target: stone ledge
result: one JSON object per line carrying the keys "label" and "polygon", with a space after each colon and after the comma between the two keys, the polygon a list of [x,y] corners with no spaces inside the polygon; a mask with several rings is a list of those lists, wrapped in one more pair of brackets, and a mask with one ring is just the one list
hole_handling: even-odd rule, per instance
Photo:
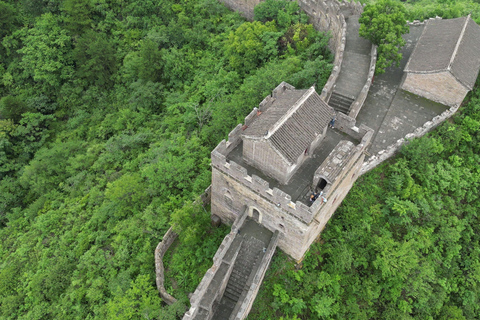
{"label": "stone ledge", "polygon": [[178,236],[173,230],[171,226],[165,234],[162,241],[158,244],[155,250],[155,262],[156,278],[156,282],[157,288],[162,299],[169,305],[170,305],[177,301],[174,297],[167,293],[164,287],[164,274],[163,257],[165,253]]}

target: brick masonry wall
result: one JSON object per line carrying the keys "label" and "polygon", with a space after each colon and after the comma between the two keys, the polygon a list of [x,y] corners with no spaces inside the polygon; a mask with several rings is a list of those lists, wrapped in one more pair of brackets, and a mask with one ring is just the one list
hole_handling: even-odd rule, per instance
{"label": "brick masonry wall", "polygon": [[164,236],[163,239],[157,246],[154,254],[155,258],[156,282],[157,288],[163,301],[169,305],[170,305],[177,301],[174,297],[167,293],[164,287],[164,274],[163,257],[165,253],[178,236],[178,234],[174,232],[171,226]]}
{"label": "brick masonry wall", "polygon": [[223,223],[230,224],[237,218],[240,213],[241,208],[246,205],[248,209],[248,215],[253,217],[253,209],[257,210],[260,214],[260,223],[268,229],[274,232],[277,230],[281,233],[279,240],[279,247],[288,254],[298,260],[303,256],[304,252],[299,252],[298,248],[305,247],[304,243],[309,226],[290,214],[280,206],[262,196],[236,179],[213,167],[212,170],[212,200],[211,207],[212,213],[220,217]]}
{"label": "brick masonry wall", "polygon": [[450,106],[459,105],[463,100],[468,92],[468,89],[458,82],[452,74],[448,71],[426,74],[412,73],[407,73],[406,77],[402,85],[402,89],[434,101]]}
{"label": "brick masonry wall", "polygon": [[276,179],[282,183],[286,183],[291,176],[292,170],[288,164],[271,146],[265,139],[258,140],[254,139],[244,139],[243,146],[243,150],[244,160],[249,164],[255,167],[263,172],[267,175]]}
{"label": "brick masonry wall", "polygon": [[263,1],[261,0],[218,0],[223,3],[230,9],[234,11],[238,12],[247,19],[249,20],[253,20],[254,12],[254,7],[259,3]]}

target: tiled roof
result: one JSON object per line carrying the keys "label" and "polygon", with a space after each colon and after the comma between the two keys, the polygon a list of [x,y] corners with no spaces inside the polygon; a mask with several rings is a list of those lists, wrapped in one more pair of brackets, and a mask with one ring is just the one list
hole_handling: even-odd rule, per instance
{"label": "tiled roof", "polygon": [[457,79],[471,89],[476,79],[480,65],[480,27],[469,17],[463,17],[454,19],[437,19],[429,20],[405,68],[405,72],[420,73],[433,73],[439,71],[450,70]]}
{"label": "tiled roof", "polygon": [[267,131],[271,129],[276,122],[283,116],[284,116],[291,107],[304,95],[307,90],[286,90],[280,94],[275,100],[274,104],[260,115],[256,117],[252,124],[244,131],[244,135],[257,137],[264,136]]}
{"label": "tiled roof", "polygon": [[458,51],[452,64],[451,70],[455,77],[467,87],[471,90],[475,83],[480,67],[480,27],[473,20],[469,18],[464,35],[461,40]]}
{"label": "tiled roof", "polygon": [[244,136],[256,136],[250,131],[258,132],[259,137],[265,136],[276,150],[280,153],[291,163],[296,163],[298,158],[322,132],[334,115],[334,110],[325,103],[315,91],[313,87],[306,91],[301,90],[303,94],[298,98],[298,90],[287,91],[283,94],[292,95],[289,100],[290,106],[288,109],[282,104],[278,106],[275,102],[265,113],[259,116],[258,121],[269,111],[278,116],[275,122],[268,118],[259,123],[267,123],[269,124],[258,131],[254,121],[251,127],[245,130]]}

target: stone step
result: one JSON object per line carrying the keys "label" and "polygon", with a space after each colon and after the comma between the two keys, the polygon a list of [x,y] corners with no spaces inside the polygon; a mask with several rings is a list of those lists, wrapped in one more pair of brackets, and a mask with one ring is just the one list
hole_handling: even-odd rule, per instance
{"label": "stone step", "polygon": [[243,290],[246,283],[248,279],[248,278],[244,277],[246,278],[236,279],[232,279],[232,280],[228,285],[227,287],[238,290],[238,291],[242,291]]}
{"label": "stone step", "polygon": [[355,98],[344,95],[341,93],[335,90],[336,91],[333,91],[330,99],[334,99],[341,102],[349,103],[349,104],[353,103],[354,99]]}
{"label": "stone step", "polygon": [[236,288],[232,287],[227,287],[229,288],[226,288],[225,292],[235,296],[241,297],[239,296],[242,294],[243,290],[240,290]]}
{"label": "stone step", "polygon": [[235,294],[231,294],[230,292],[225,291],[224,296],[225,297],[231,300],[235,303],[238,302],[240,295]]}
{"label": "stone step", "polygon": [[249,276],[248,270],[243,269],[245,270],[232,270],[232,272],[231,277],[235,279],[240,279],[248,277],[248,274]]}
{"label": "stone step", "polygon": [[337,111],[344,112],[342,113],[348,114],[349,111],[352,103],[353,103],[354,99],[351,98],[334,91],[331,96],[329,100],[328,104],[332,107]]}
{"label": "stone step", "polygon": [[333,107],[337,107],[341,109],[344,109],[348,111],[350,109],[351,103],[343,102],[345,101],[340,101],[335,99],[331,99],[328,104]]}
{"label": "stone step", "polygon": [[333,107],[335,111],[341,112],[347,115],[348,115],[349,111],[349,109],[340,105],[332,104],[329,105]]}
{"label": "stone step", "polygon": [[233,284],[225,288],[233,292],[238,292],[236,293],[240,294],[242,293],[245,286],[245,283],[240,284],[241,283],[236,284]]}

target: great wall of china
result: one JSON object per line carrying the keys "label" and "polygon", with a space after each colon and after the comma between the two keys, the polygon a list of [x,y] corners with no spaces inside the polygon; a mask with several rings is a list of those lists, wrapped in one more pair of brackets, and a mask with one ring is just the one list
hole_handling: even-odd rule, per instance
{"label": "great wall of china", "polygon": [[[207,190],[203,200],[211,201],[213,217],[232,226],[231,231],[224,239],[213,260],[213,266],[209,269],[190,299],[191,305],[183,319],[243,319],[248,315],[271,259],[277,246],[299,262],[309,246],[319,235],[358,177],[394,155],[408,140],[422,136],[453,115],[459,109],[460,103],[448,106],[416,96],[401,89],[405,76],[403,70],[424,30],[426,22],[415,21],[410,24],[410,33],[405,36],[407,44],[402,50],[403,58],[400,67],[389,67],[384,75],[374,77],[376,57],[376,46],[358,36],[358,19],[364,8],[359,2],[339,2],[335,0],[298,0],[299,5],[306,12],[317,31],[330,33],[329,49],[335,54],[332,72],[319,97],[335,110],[335,130],[329,129],[324,140],[332,144],[326,156],[309,165],[313,167],[313,184],[298,192],[286,185],[280,185],[254,168],[242,161],[242,139],[245,131],[287,89],[294,93],[294,88],[283,82],[245,118],[244,124],[240,124],[229,133],[228,141],[222,141],[212,152],[212,186]],[[170,304],[175,300],[163,289],[163,266],[160,260],[175,236],[170,230],[155,252],[157,271],[157,285],[164,301]],[[253,19],[253,9],[261,0],[220,0],[229,8],[239,12],[248,19]],[[328,179],[321,189],[330,201],[318,201],[310,205],[304,201],[305,191],[315,190],[322,178]]]}

